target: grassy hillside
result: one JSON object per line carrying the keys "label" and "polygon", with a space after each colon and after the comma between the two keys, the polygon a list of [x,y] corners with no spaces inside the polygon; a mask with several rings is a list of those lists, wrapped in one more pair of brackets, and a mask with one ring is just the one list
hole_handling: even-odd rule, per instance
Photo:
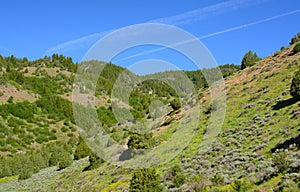
{"label": "grassy hillside", "polygon": [[[176,101],[178,97],[172,88],[165,83],[149,80],[135,86],[128,102],[110,100],[112,89],[117,77],[126,69],[110,64],[106,65],[96,85],[96,103],[98,116],[106,131],[115,141],[134,149],[145,149],[159,146],[169,140],[176,131],[179,120],[193,114],[197,106],[201,108],[199,123],[192,140],[184,150],[170,162],[155,167],[165,191],[299,191],[300,187],[300,134],[300,102],[291,97],[289,91],[294,72],[300,68],[300,53],[294,53],[293,49],[295,45],[291,45],[258,62],[253,66],[240,71],[238,66],[226,65],[221,67],[225,80],[227,96],[226,105],[226,114],[221,131],[211,146],[204,149],[200,147],[210,115],[214,108],[210,98],[210,92],[201,71],[185,72],[197,90],[205,90],[199,94],[196,106],[183,110]],[[0,122],[0,160],[1,168],[0,191],[125,191],[129,189],[134,170],[115,166],[97,159],[81,141],[79,129],[75,124],[72,112],[71,93],[74,86],[74,73],[78,67],[70,58],[54,55],[33,62],[12,57],[0,58],[1,77],[0,82]],[[146,122],[155,115],[150,111],[151,103],[158,99],[167,106],[162,117],[153,121],[160,127],[147,136],[134,134],[127,130],[129,123],[118,123],[112,111],[112,105],[128,108],[136,119],[141,122]],[[80,96],[87,96],[85,89],[80,89]],[[176,72],[166,72],[162,74],[153,74],[154,77]],[[94,60],[96,64],[104,64]],[[29,166],[19,167],[20,164]]]}

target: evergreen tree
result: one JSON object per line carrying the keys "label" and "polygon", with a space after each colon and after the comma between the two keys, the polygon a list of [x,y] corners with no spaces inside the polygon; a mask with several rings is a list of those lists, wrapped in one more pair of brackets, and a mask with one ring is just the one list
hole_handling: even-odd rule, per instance
{"label": "evergreen tree", "polygon": [[7,102],[11,104],[12,102],[13,104],[13,98],[14,100],[13,96],[10,96],[7,101]]}
{"label": "evergreen tree", "polygon": [[158,192],[163,191],[163,187],[161,184],[159,175],[157,174],[155,169],[153,168],[142,168],[144,169],[139,169],[134,171],[133,176],[130,181],[130,185],[129,190],[131,192]]}
{"label": "evergreen tree", "polygon": [[242,60],[241,67],[242,70],[246,68],[247,67],[253,66],[257,61],[261,60],[255,52],[252,52],[251,50],[247,52],[244,56]]}
{"label": "evergreen tree", "polygon": [[28,155],[15,155],[14,157],[9,159],[9,164],[11,168],[12,174],[13,175],[18,175],[19,177],[19,179],[23,180],[29,178],[33,173],[33,164]]}
{"label": "evergreen tree", "polygon": [[0,178],[4,177],[11,176],[12,172],[11,173],[11,169],[8,163],[7,164],[7,160],[3,158],[1,158],[0,161]]}
{"label": "evergreen tree", "polygon": [[74,157],[75,160],[78,160],[88,156],[91,156],[92,155],[92,151],[81,136],[79,136],[79,140],[77,146],[75,150]]}
{"label": "evergreen tree", "polygon": [[67,152],[63,147],[55,146],[52,149],[52,153],[50,158],[49,161],[49,165],[52,166],[57,166],[60,168],[58,169],[63,169],[70,165],[71,164],[73,160],[70,153]]}
{"label": "evergreen tree", "polygon": [[294,55],[295,54],[299,52],[300,52],[300,43],[298,43],[294,46],[293,51]]}
{"label": "evergreen tree", "polygon": [[290,87],[291,91],[290,92],[292,97],[294,97],[294,98],[299,100],[300,98],[300,70],[298,70],[295,74],[292,81],[291,88]]}
{"label": "evergreen tree", "polygon": [[105,161],[99,157],[94,153],[92,153],[89,157],[89,163],[90,163],[84,170],[84,171],[91,170],[98,168],[98,167]]}
{"label": "evergreen tree", "polygon": [[34,169],[34,165],[32,161],[30,159],[28,155],[20,155],[20,160],[19,162],[22,167],[19,173],[18,172],[19,178],[19,179],[23,180],[29,178],[30,178],[33,173]]}
{"label": "evergreen tree", "polygon": [[145,134],[131,133],[128,141],[127,146],[131,149],[148,149],[152,148],[154,144],[153,135],[152,133]]}
{"label": "evergreen tree", "polygon": [[34,172],[37,172],[42,169],[48,167],[48,159],[44,159],[42,152],[39,149],[38,151],[32,152],[30,156],[32,163],[33,161],[34,168]]}
{"label": "evergreen tree", "polygon": [[176,110],[180,109],[181,105],[180,100],[178,98],[174,98],[170,103],[171,107],[175,110]]}

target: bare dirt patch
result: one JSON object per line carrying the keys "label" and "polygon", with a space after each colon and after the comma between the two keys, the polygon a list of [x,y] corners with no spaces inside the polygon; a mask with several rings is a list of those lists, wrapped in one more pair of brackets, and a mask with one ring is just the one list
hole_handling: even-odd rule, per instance
{"label": "bare dirt patch", "polygon": [[23,101],[28,100],[26,101],[32,102],[36,101],[39,95],[37,94],[31,94],[26,90],[19,90],[15,87],[11,85],[7,85],[5,86],[1,86],[0,88],[0,92],[4,93],[2,94],[4,95],[0,97],[0,104],[2,104],[6,103],[9,97],[12,96],[14,100],[14,101],[19,102],[19,101]]}

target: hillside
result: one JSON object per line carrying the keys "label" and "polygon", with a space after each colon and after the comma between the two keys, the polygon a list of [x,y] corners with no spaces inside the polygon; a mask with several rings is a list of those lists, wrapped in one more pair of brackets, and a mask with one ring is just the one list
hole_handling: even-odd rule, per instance
{"label": "hillside", "polygon": [[[158,147],[168,141],[173,134],[180,133],[177,127],[180,120],[189,117],[194,118],[198,106],[201,110],[200,118],[193,121],[199,125],[194,132],[194,136],[188,146],[170,162],[154,167],[165,191],[299,191],[300,187],[300,120],[300,102],[292,98],[289,92],[294,72],[300,68],[300,53],[293,53],[294,44],[261,60],[252,66],[240,71],[238,66],[226,65],[220,67],[225,78],[226,92],[226,115],[220,132],[212,145],[204,149],[200,147],[211,113],[215,108],[211,102],[209,89],[201,71],[184,72],[192,82],[199,95],[191,100],[196,102],[189,108],[184,110],[178,103],[178,96],[168,84],[149,79],[135,87],[131,93],[128,103],[120,98],[114,101],[111,97],[113,87],[119,75],[127,71],[134,78],[149,78],[139,77],[123,68],[107,63],[96,85],[95,103],[99,119],[108,135],[120,144],[125,145],[134,150]],[[134,170],[116,166],[97,157],[84,143],[81,128],[76,126],[72,109],[72,93],[74,86],[74,73],[79,66],[64,56],[54,55],[35,61],[29,61],[12,57],[0,57],[1,74],[0,79],[0,177],[0,191],[128,191]],[[142,135],[131,132],[129,128],[135,124],[152,121],[155,128],[150,134]],[[118,122],[113,113],[113,107],[129,110],[137,122]],[[157,99],[156,105],[161,105],[161,113],[157,114],[157,119],[151,108]],[[88,87],[79,89],[79,97],[88,97]],[[175,71],[149,75],[154,79],[158,77],[176,73]],[[83,104],[79,109],[88,110],[88,103]],[[97,65],[103,65],[103,62],[93,61]],[[95,74],[85,78],[98,78]]]}

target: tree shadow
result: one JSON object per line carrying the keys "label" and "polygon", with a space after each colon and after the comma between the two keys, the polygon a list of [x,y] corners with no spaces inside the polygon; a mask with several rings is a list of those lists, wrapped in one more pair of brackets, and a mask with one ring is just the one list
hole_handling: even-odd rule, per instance
{"label": "tree shadow", "polygon": [[273,106],[272,107],[273,110],[279,110],[283,108],[294,104],[298,101],[297,99],[292,97],[293,98],[290,98],[286,100],[280,101],[276,104]]}
{"label": "tree shadow", "polygon": [[126,150],[120,155],[119,160],[120,161],[125,161],[131,159],[133,157],[132,153],[132,149],[128,149]]}
{"label": "tree shadow", "polygon": [[295,144],[299,149],[300,145],[300,133],[298,136],[285,141],[284,143],[278,144],[273,148],[271,150],[272,154],[273,153],[278,149],[285,149],[290,148],[288,147],[292,144]]}

